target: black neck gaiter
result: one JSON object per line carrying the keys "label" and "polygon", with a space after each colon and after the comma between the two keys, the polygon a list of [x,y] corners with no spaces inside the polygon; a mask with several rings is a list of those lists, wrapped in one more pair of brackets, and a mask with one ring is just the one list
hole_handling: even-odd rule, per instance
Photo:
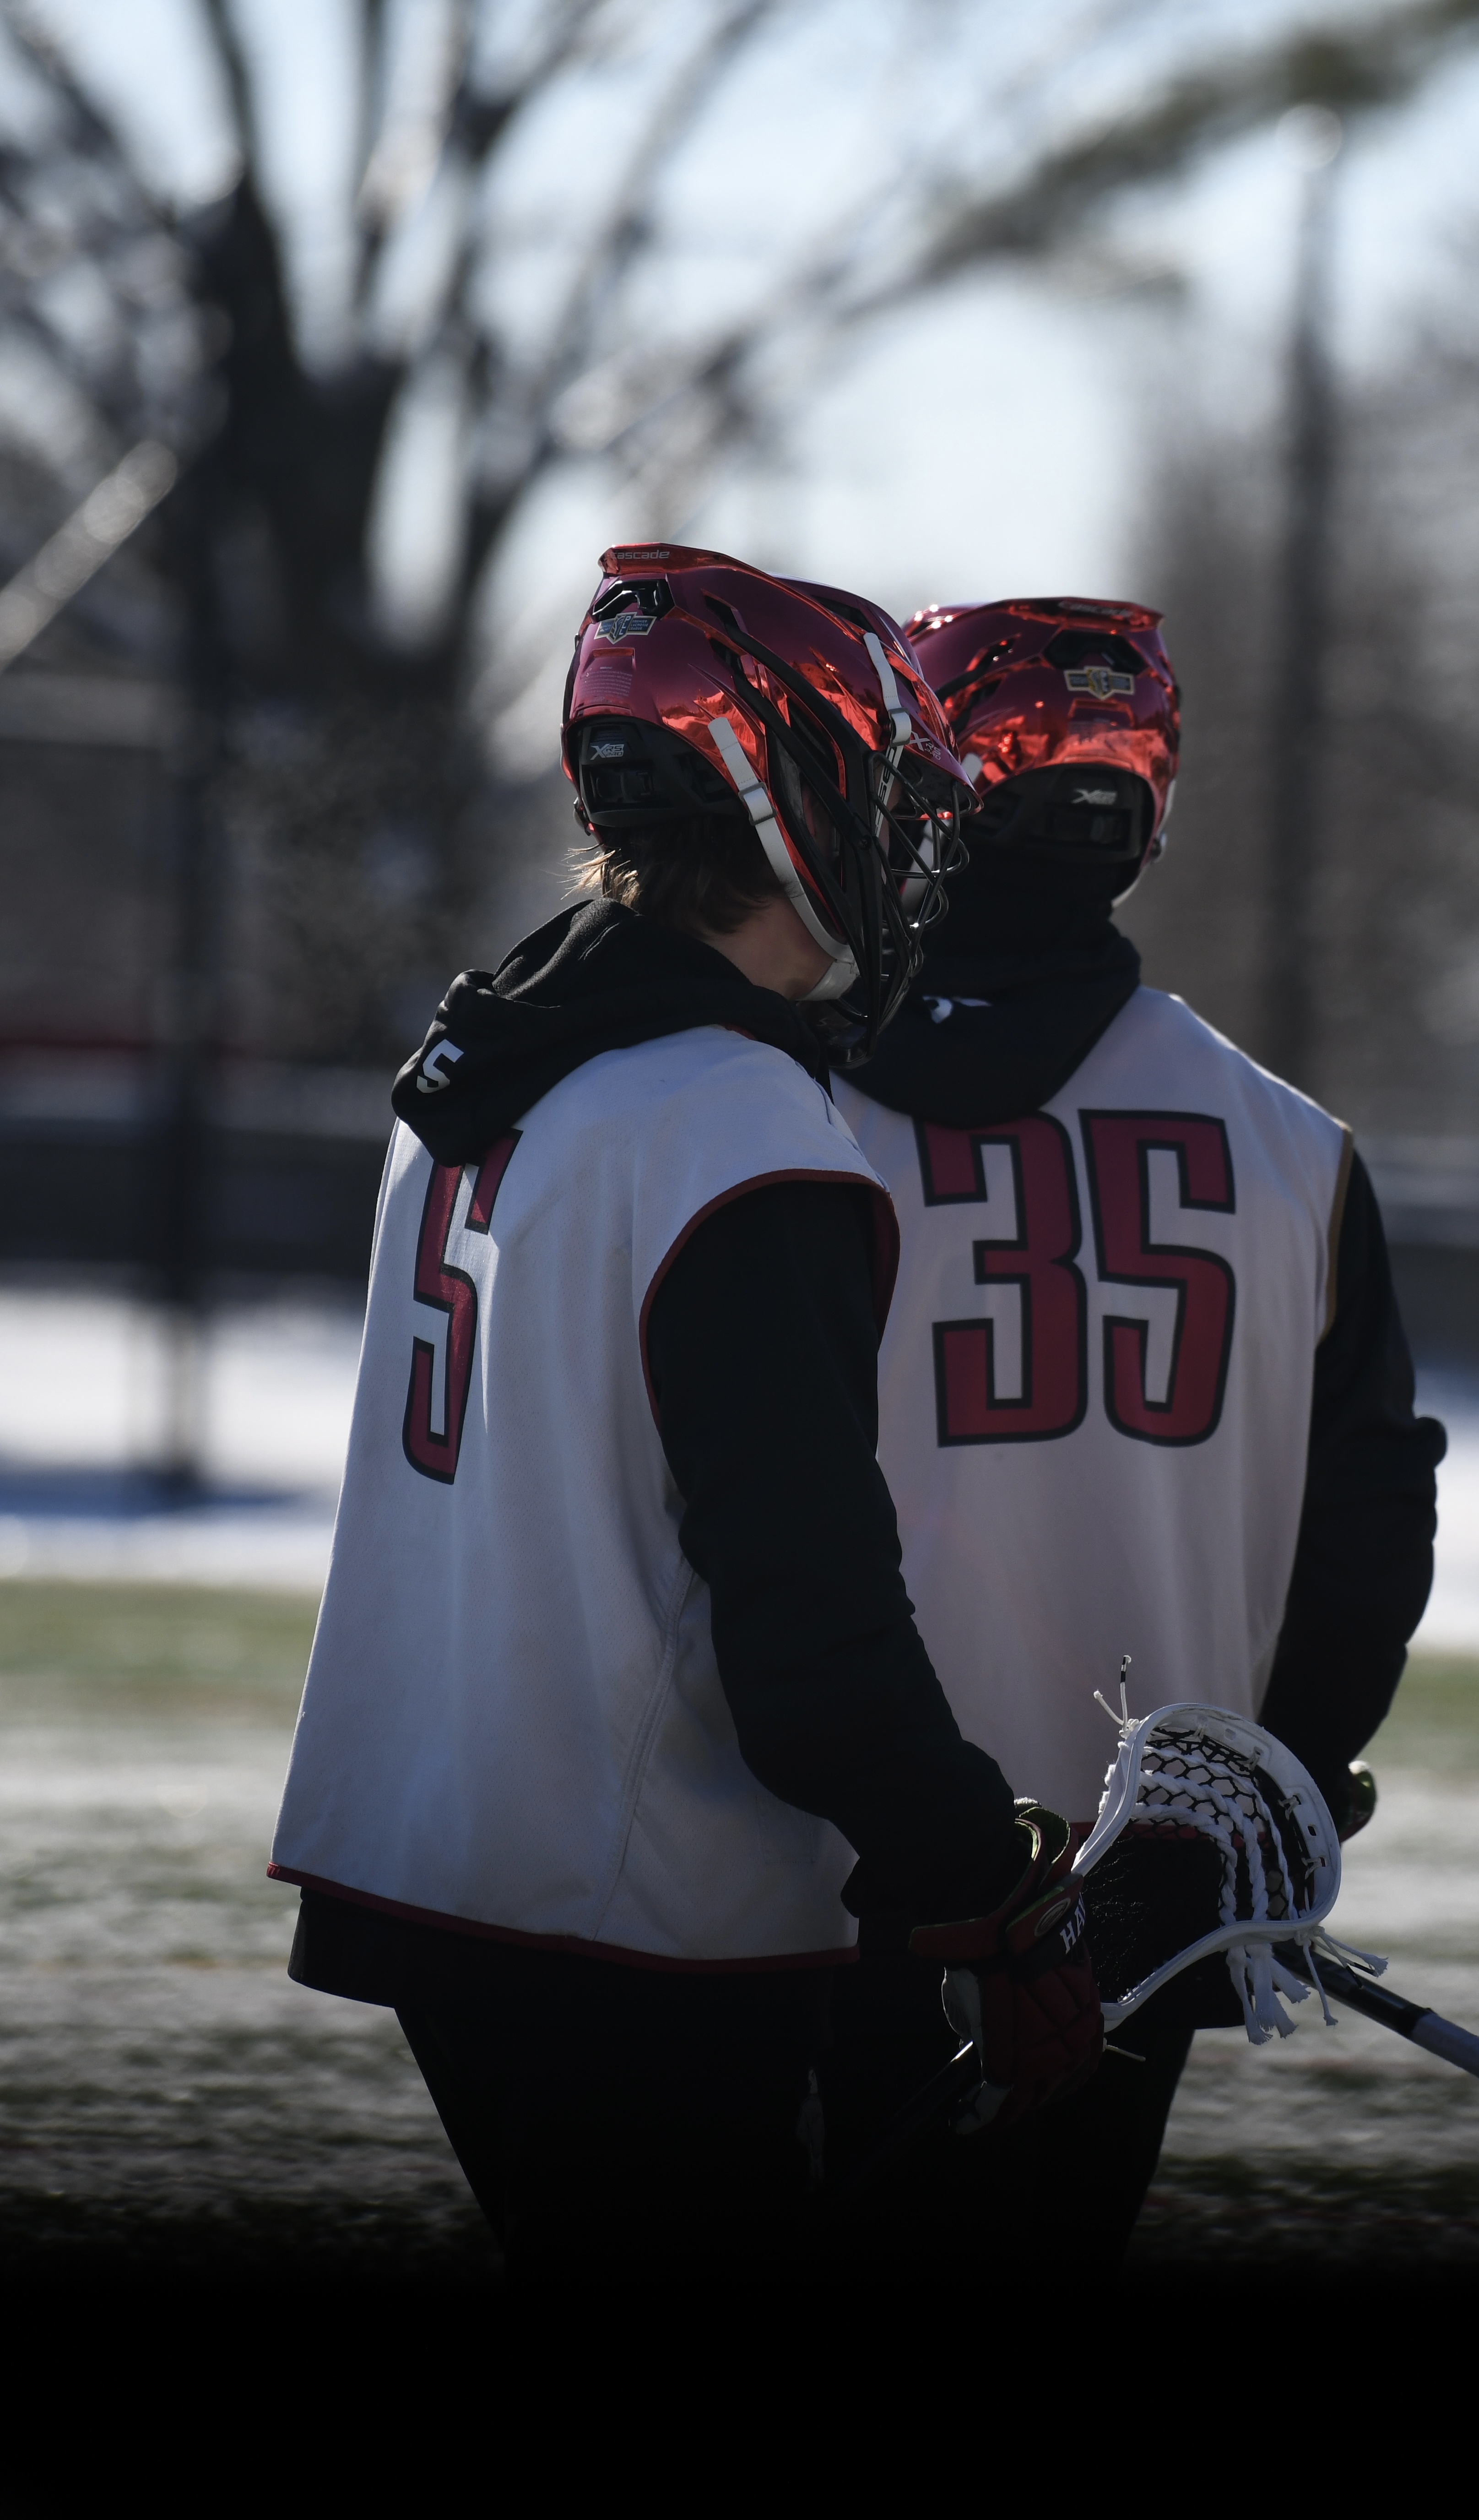
{"label": "black neck gaiter", "polygon": [[960,1128],[1008,1119],[1042,1107],[1067,1081],[1139,986],[1140,953],[1112,924],[1110,879],[1099,874],[1039,868],[1021,853],[980,851],[950,890],[951,907],[914,991],[869,1061],[848,1078],[860,1092],[889,1107]]}
{"label": "black neck gaiter", "polygon": [[722,1025],[783,1050],[822,1083],[828,1071],[819,1039],[799,1007],[749,980],[725,957],[699,940],[608,901],[586,901],[568,907],[516,946],[495,973],[470,969],[452,982],[422,1046],[395,1078],[391,1104],[441,1164],[465,1161],[483,1150],[566,1075],[601,1054],[700,1026]]}

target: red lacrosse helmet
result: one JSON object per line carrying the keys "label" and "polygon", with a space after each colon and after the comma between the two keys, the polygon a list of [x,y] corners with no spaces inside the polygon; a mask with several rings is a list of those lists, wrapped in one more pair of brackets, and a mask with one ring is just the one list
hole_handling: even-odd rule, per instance
{"label": "red lacrosse helmet", "polygon": [[983,812],[971,831],[972,847],[982,842],[1026,849],[1047,862],[1123,870],[1127,892],[1148,858],[1161,854],[1177,766],[1180,731],[1179,691],[1159,630],[1160,614],[1143,606],[1078,599],[1023,599],[984,605],[927,606],[907,626],[949,722],[956,747],[982,799]]}
{"label": "red lacrosse helmet", "polygon": [[811,1000],[833,1002],[821,1024],[834,1064],[865,1058],[920,967],[919,935],[944,910],[943,878],[964,863],[959,818],[973,808],[971,786],[954,754],[945,718],[900,627],[874,604],[830,588],[778,578],[719,553],[654,542],[606,551],[601,582],[579,633],[563,706],[562,756],[583,824],[599,835],[717,811],[748,816],[774,874],[831,966]]}

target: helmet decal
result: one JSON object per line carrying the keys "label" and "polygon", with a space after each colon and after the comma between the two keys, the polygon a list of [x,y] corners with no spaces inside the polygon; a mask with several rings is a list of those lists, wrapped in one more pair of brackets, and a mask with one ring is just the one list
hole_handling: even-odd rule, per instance
{"label": "helmet decal", "polygon": [[596,635],[615,643],[625,638],[646,635],[653,626],[653,617],[646,614],[639,608],[617,613],[595,624]]}
{"label": "helmet decal", "polygon": [[1108,698],[1113,695],[1128,695],[1134,693],[1136,677],[1101,666],[1080,669],[1065,669],[1062,677],[1069,692],[1086,692],[1100,699]]}

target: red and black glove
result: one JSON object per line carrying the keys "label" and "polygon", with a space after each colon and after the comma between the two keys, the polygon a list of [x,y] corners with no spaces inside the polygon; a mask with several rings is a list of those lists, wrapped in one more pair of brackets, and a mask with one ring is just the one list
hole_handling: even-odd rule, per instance
{"label": "red and black glove", "polygon": [[1020,1874],[1007,1895],[988,1915],[913,1929],[910,1951],[945,1962],[944,1998],[947,2014],[960,2034],[975,2039],[986,2088],[959,2126],[962,2133],[989,2123],[1001,2127],[1080,2086],[1096,2069],[1103,2048],[1102,2018],[1086,1936],[1083,1892],[1070,1871],[1076,1847],[1067,1822],[1034,1803],[1018,1803],[1015,1829],[1023,1859]]}

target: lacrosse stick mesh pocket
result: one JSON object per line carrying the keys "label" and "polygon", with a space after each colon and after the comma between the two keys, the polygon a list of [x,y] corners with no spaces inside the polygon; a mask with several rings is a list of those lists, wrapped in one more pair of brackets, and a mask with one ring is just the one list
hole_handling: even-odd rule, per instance
{"label": "lacrosse stick mesh pocket", "polygon": [[1274,1945],[1294,1943],[1309,1954],[1339,1882],[1338,1843],[1322,1799],[1301,1767],[1269,1733],[1221,1710],[1182,1706],[1125,1725],[1098,1822],[1074,1868],[1084,1879],[1089,1939],[1107,2024],[1123,2020],[1166,1981],[1215,1952],[1223,1953],[1248,2036],[1256,2045],[1293,2028],[1278,2000],[1302,2001],[1310,1989],[1277,1959]]}
{"label": "lacrosse stick mesh pocket", "polygon": [[1135,1827],[1112,1844],[1084,1885],[1091,1955],[1101,1999],[1119,2000],[1185,1950],[1190,1937],[1214,1930],[1220,1920],[1222,1860],[1218,1847],[1194,1833],[1168,1841]]}

